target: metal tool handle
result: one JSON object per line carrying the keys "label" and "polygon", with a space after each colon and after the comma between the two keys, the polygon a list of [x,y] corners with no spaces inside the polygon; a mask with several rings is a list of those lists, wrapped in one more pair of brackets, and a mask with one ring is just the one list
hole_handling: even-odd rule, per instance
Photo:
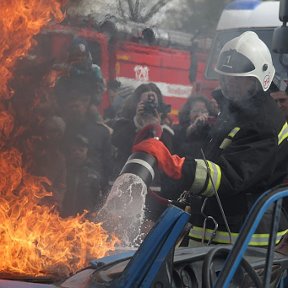
{"label": "metal tool handle", "polygon": [[228,223],[227,218],[224,211],[220,198],[215,186],[213,179],[211,175],[209,166],[206,158],[202,148],[201,149],[201,153],[207,169],[208,176],[212,184],[213,191],[215,195],[217,201],[221,214],[224,221],[225,226],[229,235],[230,244],[232,244],[232,234]]}

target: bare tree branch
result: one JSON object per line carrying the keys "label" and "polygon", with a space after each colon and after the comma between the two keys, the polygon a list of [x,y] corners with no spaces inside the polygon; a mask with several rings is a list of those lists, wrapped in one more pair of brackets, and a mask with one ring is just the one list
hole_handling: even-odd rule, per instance
{"label": "bare tree branch", "polygon": [[140,6],[140,0],[136,0],[134,7],[134,15],[137,15],[137,21],[139,19],[140,13],[139,4]]}
{"label": "bare tree branch", "polygon": [[138,16],[134,14],[134,7],[133,0],[127,0],[129,8],[130,20],[134,21],[136,22],[138,17],[136,17]]}
{"label": "bare tree branch", "polygon": [[159,12],[160,8],[161,9],[168,4],[171,0],[159,0],[159,1],[155,3],[145,15],[141,17],[141,22],[144,23],[151,19],[155,14]]}
{"label": "bare tree branch", "polygon": [[127,19],[125,15],[124,9],[122,4],[121,0],[118,0],[118,7],[122,18],[125,20]]}

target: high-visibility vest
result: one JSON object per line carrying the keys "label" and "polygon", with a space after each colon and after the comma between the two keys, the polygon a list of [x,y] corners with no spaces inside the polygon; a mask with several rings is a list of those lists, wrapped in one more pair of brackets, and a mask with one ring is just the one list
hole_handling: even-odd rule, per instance
{"label": "high-visibility vest", "polygon": [[[210,161],[206,161],[199,159],[195,159],[196,163],[195,179],[190,189],[190,190],[196,194],[201,194],[202,196],[211,197],[215,192],[214,190],[218,191],[221,181],[221,174],[222,176],[221,168],[217,164]],[[209,241],[214,231],[211,229],[206,229],[204,232],[204,228],[196,226],[192,226],[194,227],[190,230],[189,237],[200,240],[204,240],[203,239],[205,233],[205,237],[204,241]],[[269,238],[270,234],[266,233],[260,234],[253,234],[251,239],[249,243],[250,246],[267,246],[269,242]],[[230,241],[229,233],[225,231],[221,231],[217,230],[212,242],[222,244],[231,244]],[[235,136],[240,130],[240,128],[235,126],[221,144],[219,148],[224,150],[231,144],[232,140]],[[278,135],[278,145],[280,145],[284,140],[288,138],[288,125],[286,121]],[[282,237],[288,230],[288,229],[277,232],[276,241],[276,245]],[[236,239],[240,233],[231,233],[232,245],[236,240]],[[210,172],[210,177],[207,176]],[[212,180],[214,184],[213,188]]]}
{"label": "high-visibility vest", "polygon": [[[212,229],[207,229],[206,227],[206,233],[203,228],[201,227],[194,226],[190,231],[189,233],[189,237],[193,239],[202,240],[204,233],[205,232],[205,237],[204,241],[208,242],[211,238],[213,231]],[[253,234],[251,239],[249,243],[249,246],[267,246],[269,243],[269,238],[270,234]],[[212,243],[223,244],[231,244],[230,241],[229,233],[224,231],[216,231],[216,235],[213,239]],[[283,231],[277,232],[276,240],[276,244],[278,244],[282,237],[287,231],[288,233],[288,229]],[[232,241],[232,245],[236,240],[239,234],[240,233],[236,233],[232,232],[231,235]]]}

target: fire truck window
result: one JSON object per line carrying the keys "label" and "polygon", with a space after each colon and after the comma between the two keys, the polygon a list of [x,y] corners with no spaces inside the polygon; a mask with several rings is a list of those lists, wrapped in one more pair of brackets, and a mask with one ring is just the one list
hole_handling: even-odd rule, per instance
{"label": "fire truck window", "polygon": [[100,44],[96,41],[88,41],[89,49],[91,53],[93,61],[93,64],[98,64],[96,65],[101,66],[102,62],[101,64],[101,48]]}

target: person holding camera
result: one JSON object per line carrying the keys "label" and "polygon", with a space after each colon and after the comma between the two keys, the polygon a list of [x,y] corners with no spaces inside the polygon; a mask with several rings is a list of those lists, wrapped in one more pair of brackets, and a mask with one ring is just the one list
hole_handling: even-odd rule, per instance
{"label": "person holding camera", "polygon": [[[174,133],[172,129],[167,129],[168,125],[162,125],[162,120],[170,111],[170,106],[164,103],[162,93],[155,83],[144,83],[137,87],[134,92],[125,101],[121,114],[121,118],[116,121],[113,126],[112,143],[116,148],[116,154],[114,160],[114,177],[117,177],[125,164],[128,158],[132,153],[132,148],[136,141],[141,141],[142,136],[143,138],[149,137],[156,138],[159,132],[152,129],[146,129],[143,127],[156,126],[161,130],[161,137],[158,138],[170,151],[172,154],[172,146]],[[154,218],[150,214],[163,208],[163,198],[158,196],[161,189],[166,190],[166,182],[170,183],[169,179],[165,174],[155,170],[155,176],[151,186],[149,187],[145,202],[145,224],[139,229],[146,235],[147,231],[152,227],[153,223],[150,219]],[[139,137],[139,131],[141,131],[141,135]]]}
{"label": "person holding camera", "polygon": [[[135,89],[134,93],[127,97],[120,115],[122,116],[114,122],[112,126],[113,130],[112,139],[112,143],[116,148],[116,154],[114,159],[115,163],[115,176],[117,176],[131,154],[134,140],[136,133],[148,124],[161,124],[161,115],[170,113],[170,106],[164,103],[162,93],[155,83],[143,83]],[[164,128],[161,139],[166,146],[170,149],[172,149],[172,144],[173,130]]]}
{"label": "person holding camera", "polygon": [[136,113],[134,117],[134,122],[137,128],[142,128],[146,123],[149,124],[160,124],[159,106],[159,102],[158,97],[156,91],[147,91],[142,93],[136,107]]}
{"label": "person holding camera", "polygon": [[174,126],[175,135],[173,143],[174,145],[174,153],[180,156],[187,156],[189,155],[195,158],[201,158],[201,150],[206,142],[211,128],[214,124],[216,120],[216,115],[212,108],[211,103],[209,99],[203,96],[198,95],[194,95],[189,97],[186,102],[183,106],[178,116],[179,120],[179,124]]}

